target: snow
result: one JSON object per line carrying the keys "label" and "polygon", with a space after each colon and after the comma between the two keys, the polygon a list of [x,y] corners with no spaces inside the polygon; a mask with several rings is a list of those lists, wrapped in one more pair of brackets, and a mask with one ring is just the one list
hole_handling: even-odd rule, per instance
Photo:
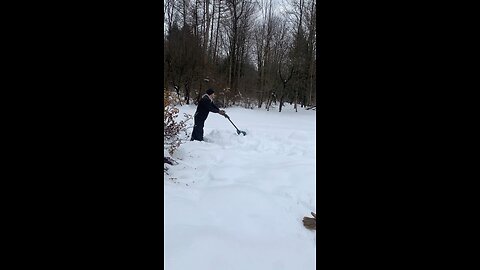
{"label": "snow", "polygon": [[[165,175],[164,203],[164,252],[165,270],[265,270],[270,269],[280,270],[315,269],[316,232],[306,229],[302,222],[303,216],[311,216],[309,212],[316,212],[315,122],[316,112],[299,108],[297,113],[289,104],[279,113],[277,108],[270,111],[263,109],[225,108],[226,112],[237,127],[246,132],[246,136],[238,135],[232,124],[221,115],[210,113],[205,123],[204,137],[207,142],[190,141],[186,140],[172,156],[179,163],[173,166],[167,165],[169,169]],[[184,113],[194,115],[196,105],[179,106],[181,119]],[[192,135],[193,119],[189,123],[188,136]]]}

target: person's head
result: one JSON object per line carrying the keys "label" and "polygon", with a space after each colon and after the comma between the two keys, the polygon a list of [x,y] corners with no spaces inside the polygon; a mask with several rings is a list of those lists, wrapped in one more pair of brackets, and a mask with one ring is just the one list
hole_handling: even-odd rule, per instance
{"label": "person's head", "polygon": [[209,88],[206,92],[207,96],[208,94],[210,98],[213,99],[215,97],[215,93],[214,93],[215,91],[211,88]]}

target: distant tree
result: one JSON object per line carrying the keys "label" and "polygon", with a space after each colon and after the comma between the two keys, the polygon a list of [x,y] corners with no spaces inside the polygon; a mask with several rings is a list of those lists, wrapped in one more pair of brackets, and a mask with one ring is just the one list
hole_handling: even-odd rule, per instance
{"label": "distant tree", "polygon": [[[284,0],[280,5],[272,0],[164,0],[164,85],[165,89],[177,92],[177,96],[182,96],[186,104],[190,104],[209,87],[215,87],[225,106],[242,105],[249,107],[253,104],[260,109],[264,103],[267,110],[278,98],[281,104],[280,111],[285,101],[292,103],[297,111],[299,106],[312,106],[316,104],[316,68],[316,16],[315,9],[317,0]],[[288,80],[288,85],[283,81]]]}

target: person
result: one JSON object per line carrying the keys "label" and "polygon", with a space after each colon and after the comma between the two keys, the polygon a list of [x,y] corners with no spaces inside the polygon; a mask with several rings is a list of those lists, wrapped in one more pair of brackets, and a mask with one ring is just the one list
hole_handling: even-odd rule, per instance
{"label": "person", "polygon": [[196,111],[194,115],[194,126],[191,138],[191,141],[195,140],[199,141],[203,141],[204,123],[208,116],[209,112],[218,113],[226,117],[226,114],[224,110],[220,110],[213,102],[215,94],[213,89],[209,88],[199,101]]}

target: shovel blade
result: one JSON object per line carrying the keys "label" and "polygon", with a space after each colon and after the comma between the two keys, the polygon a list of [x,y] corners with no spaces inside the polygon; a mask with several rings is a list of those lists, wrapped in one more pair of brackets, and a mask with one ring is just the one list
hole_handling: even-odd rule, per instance
{"label": "shovel blade", "polygon": [[246,132],[238,130],[237,131],[238,136],[240,134],[242,134],[244,137],[246,134]]}

